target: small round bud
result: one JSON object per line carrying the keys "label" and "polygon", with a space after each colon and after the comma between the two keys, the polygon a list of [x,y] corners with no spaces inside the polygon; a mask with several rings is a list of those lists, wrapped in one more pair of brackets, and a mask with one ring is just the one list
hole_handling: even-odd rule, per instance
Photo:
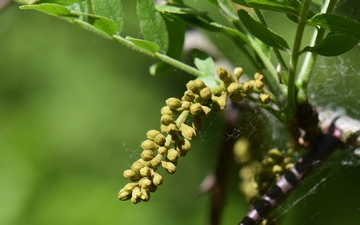
{"label": "small round bud", "polygon": [[191,144],[187,139],[183,139],[182,141],[177,143],[176,148],[179,152],[181,157],[182,156],[185,156],[187,153],[191,148]]}
{"label": "small round bud", "polygon": [[148,167],[144,167],[140,169],[140,175],[143,177],[149,177],[151,174],[151,169]]}
{"label": "small round bud", "polygon": [[138,173],[141,171],[139,170],[145,166],[141,163],[142,162],[137,161],[133,163],[131,167],[132,170]]}
{"label": "small round bud", "polygon": [[260,72],[259,74],[258,72],[254,74],[254,79],[256,80],[260,80],[261,82],[264,78],[264,77]]}
{"label": "small round bud", "polygon": [[170,107],[172,109],[176,109],[180,108],[182,103],[180,102],[182,101],[176,98],[172,97],[166,100],[166,105]]}
{"label": "small round bud", "polygon": [[125,185],[123,189],[126,191],[130,191],[130,193],[133,189],[134,188],[139,185],[137,184],[139,183],[129,183]]}
{"label": "small round bud", "polygon": [[142,201],[146,202],[150,200],[150,194],[148,190],[144,188],[142,188],[141,191],[141,195],[140,197]]}
{"label": "small round bud", "polygon": [[183,137],[189,140],[191,140],[196,136],[196,132],[193,128],[189,126],[184,123],[182,123],[181,126],[181,133]]}
{"label": "small round bud", "polygon": [[220,67],[216,69],[216,72],[220,80],[221,80],[226,84],[233,82],[234,82],[234,79],[231,73],[227,70],[224,68]]}
{"label": "small round bud", "polygon": [[194,115],[199,115],[203,113],[203,111],[200,103],[195,103],[191,105],[190,110],[191,114]]}
{"label": "small round bud", "polygon": [[[159,149],[158,152],[159,154],[154,157],[150,162],[151,163],[151,167],[155,169],[155,170],[161,165],[162,157],[163,156],[159,153]],[[165,156],[165,153],[164,154]]]}
{"label": "small round bud", "polygon": [[268,151],[268,153],[269,157],[273,158],[276,162],[280,162],[283,161],[283,154],[277,149],[275,148]]}
{"label": "small round bud", "polygon": [[161,114],[164,115],[172,115],[170,116],[174,115],[174,114],[170,107],[169,106],[165,106],[161,108]]}
{"label": "small round bud", "polygon": [[237,140],[234,146],[234,152],[235,158],[238,163],[245,163],[251,160],[251,155],[249,151],[250,145],[249,141],[246,139],[240,139],[238,140]]}
{"label": "small round bud", "polygon": [[167,153],[167,157],[171,162],[176,161],[179,156],[178,150],[177,152],[175,149],[169,149]]}
{"label": "small round bud", "polygon": [[251,93],[253,89],[253,83],[249,81],[250,82],[245,82],[243,85],[243,91],[246,93]]}
{"label": "small round bud", "polygon": [[177,169],[175,165],[171,162],[164,162],[163,160],[162,164],[163,168],[169,173],[171,174],[175,173]]}
{"label": "small round bud", "polygon": [[139,175],[134,171],[132,169],[128,169],[124,171],[123,174],[124,177],[132,181],[135,181],[140,179]]}
{"label": "small round bud", "polygon": [[134,196],[136,197],[131,197],[131,200],[133,204],[137,204],[137,203],[141,202],[141,201],[140,197],[138,197]]}
{"label": "small round bud", "polygon": [[211,89],[208,87],[203,88],[200,92],[201,99],[202,98],[206,100],[211,98],[212,94]]}
{"label": "small round bud", "polygon": [[273,173],[277,174],[280,173],[280,174],[284,172],[283,168],[282,167],[278,165],[274,165],[272,169]]}
{"label": "small round bud", "polygon": [[154,150],[158,149],[159,146],[153,141],[149,140],[146,140],[142,142],[141,147],[144,150]]}
{"label": "small round bud", "polygon": [[261,90],[263,89],[264,85],[264,83],[260,80],[259,79],[255,81],[255,85],[256,89]]}
{"label": "small round bud", "polygon": [[165,147],[159,147],[158,150],[158,154],[163,155],[165,155],[167,151],[167,148]]}
{"label": "small round bud", "polygon": [[207,117],[211,111],[211,109],[209,107],[205,106],[201,106],[203,112],[204,113],[199,116]]}
{"label": "small round bud", "polygon": [[261,102],[266,104],[270,102],[271,99],[269,95],[267,94],[260,94],[259,97]]}
{"label": "small round bud", "polygon": [[161,124],[162,124],[166,126],[167,126],[172,123],[174,123],[174,120],[172,116],[168,115],[162,115],[160,120]]}
{"label": "small round bud", "polygon": [[294,167],[294,164],[293,163],[289,163],[285,165],[285,169],[288,170]]}
{"label": "small round bud", "polygon": [[190,90],[186,90],[184,93],[183,97],[182,98],[183,101],[192,102],[193,102],[195,98],[195,94]]}
{"label": "small round bud", "polygon": [[161,184],[162,184],[163,180],[162,176],[160,174],[156,173],[153,174],[152,183],[156,186],[157,186]]}
{"label": "small round bud", "polygon": [[146,188],[150,185],[151,185],[152,182],[151,181],[149,178],[145,177],[146,178],[142,178],[139,182],[139,186],[144,189],[145,188]]}
{"label": "small round bud", "polygon": [[179,130],[175,124],[168,124],[170,125],[166,128],[168,129],[167,132],[168,134],[172,135],[176,135],[177,134]]}
{"label": "small round bud", "polygon": [[153,159],[154,157],[154,152],[151,150],[144,150],[141,154],[141,158],[146,161],[149,161]]}
{"label": "small round bud", "polygon": [[157,145],[161,146],[165,144],[166,140],[165,136],[163,134],[159,133],[154,139],[154,141]]}
{"label": "small round bud", "polygon": [[118,194],[118,196],[119,200],[124,201],[130,199],[132,195],[132,191],[130,191],[132,190],[128,191],[124,189],[121,189]]}
{"label": "small round bud", "polygon": [[191,103],[187,101],[183,101],[182,108],[185,110],[189,110],[191,105]]}
{"label": "small round bud", "polygon": [[244,72],[243,68],[239,67],[236,67],[234,70],[234,75],[236,79],[237,82],[243,74]]}
{"label": "small round bud", "polygon": [[161,133],[157,130],[149,130],[146,134],[147,138],[151,140],[154,140],[157,135]]}

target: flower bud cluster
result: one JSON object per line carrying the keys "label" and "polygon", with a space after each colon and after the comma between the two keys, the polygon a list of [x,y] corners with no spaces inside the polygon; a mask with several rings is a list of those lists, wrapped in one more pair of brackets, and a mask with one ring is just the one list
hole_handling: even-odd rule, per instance
{"label": "flower bud cluster", "polygon": [[264,194],[268,191],[271,185],[276,181],[287,171],[294,166],[293,161],[293,149],[290,148],[286,153],[282,153],[282,152],[275,148],[271,149],[267,152],[267,156],[261,163],[257,161],[251,161],[242,167],[239,173],[239,175],[242,180],[240,186],[240,190],[244,193],[246,198],[249,203],[253,203],[257,201]]}
{"label": "flower bud cluster", "polygon": [[227,94],[229,95],[229,99],[233,102],[238,102],[245,98],[247,94],[254,93],[258,93],[260,102],[267,104],[272,100],[269,94],[264,93],[264,76],[259,73],[255,73],[254,80],[250,80],[243,83],[239,81],[240,78],[243,74],[243,69],[239,67],[235,68],[233,74],[229,71],[221,67],[217,69],[218,77],[222,80],[227,88]]}
{"label": "flower bud cluster", "polygon": [[[121,201],[130,199],[135,204],[141,201],[148,201],[150,197],[150,192],[156,191],[158,185],[162,184],[162,176],[155,172],[161,165],[169,174],[175,173],[177,169],[178,158],[186,155],[192,147],[190,142],[196,135],[196,131],[200,131],[203,126],[203,119],[208,116],[211,110],[208,106],[213,95],[211,89],[205,85],[203,81],[199,80],[194,80],[187,83],[187,89],[181,99],[172,97],[165,101],[166,105],[161,110],[160,127],[160,131],[156,130],[151,130],[146,133],[147,140],[143,141],[141,145],[142,150],[141,158],[134,163],[130,169],[124,171],[123,176],[131,181],[120,190],[118,197]],[[189,116],[193,118],[191,124],[186,124],[186,120]]]}

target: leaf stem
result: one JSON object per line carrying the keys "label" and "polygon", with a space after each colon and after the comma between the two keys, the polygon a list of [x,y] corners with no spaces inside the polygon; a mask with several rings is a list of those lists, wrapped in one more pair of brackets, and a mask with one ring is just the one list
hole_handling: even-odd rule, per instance
{"label": "leaf stem", "polygon": [[304,0],[297,28],[294,44],[293,49],[290,60],[289,74],[288,81],[288,88],[287,103],[285,112],[287,116],[288,119],[291,120],[294,118],[296,111],[296,105],[295,98],[296,92],[295,87],[296,89],[295,82],[296,72],[301,44],[302,39],[304,30],[306,23],[308,11],[309,6],[311,2],[311,0]]}
{"label": "leaf stem", "polygon": [[[310,79],[312,70],[314,66],[317,56],[318,55],[313,53],[309,52],[307,52],[304,61],[302,65],[301,70],[296,80],[296,86],[299,91],[296,100],[298,104],[301,104],[305,102],[307,98],[307,89],[308,83]],[[325,29],[323,28],[318,29],[315,29],[311,40],[310,45],[313,46],[319,43],[323,38],[325,33]],[[337,1],[333,0],[326,0],[322,8],[321,12],[331,13],[333,10],[335,6]]]}
{"label": "leaf stem", "polygon": [[184,63],[174,59],[164,54],[157,52],[155,52],[155,53],[139,47],[135,45],[130,41],[118,35],[113,35],[112,38],[117,41],[126,46],[132,49],[147,55],[158,59],[166,63],[182,70],[188,73],[198,77],[199,76],[204,76],[205,74],[201,71]]}

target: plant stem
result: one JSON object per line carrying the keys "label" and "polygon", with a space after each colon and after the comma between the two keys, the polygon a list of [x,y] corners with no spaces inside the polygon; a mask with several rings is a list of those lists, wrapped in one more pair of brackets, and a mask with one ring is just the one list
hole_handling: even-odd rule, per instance
{"label": "plant stem", "polygon": [[[307,98],[307,89],[308,83],[310,79],[312,70],[317,57],[317,54],[312,53],[308,52],[305,57],[304,61],[302,65],[300,73],[298,75],[296,82],[296,86],[299,91],[298,95],[296,100],[298,104],[301,104],[305,102]],[[313,46],[317,44],[322,40],[325,33],[325,29],[323,28],[318,29],[320,30],[315,29],[313,34],[312,37],[310,45]],[[335,6],[337,1],[335,0],[326,0],[321,11],[322,12],[331,13],[333,10]]]}
{"label": "plant stem", "polygon": [[285,111],[288,119],[291,120],[294,118],[296,111],[296,105],[295,98],[296,92],[295,87],[295,80],[296,72],[299,56],[300,48],[304,30],[306,23],[308,11],[309,6],[311,2],[311,0],[304,0],[303,5],[298,24],[295,38],[293,50],[291,55],[289,72],[288,85],[288,89],[287,102],[286,109]]}
{"label": "plant stem", "polygon": [[182,70],[188,73],[198,77],[199,76],[204,76],[205,74],[201,71],[194,68],[184,63],[174,59],[164,54],[156,52],[155,53],[139,47],[134,44],[130,41],[122,37],[117,35],[113,35],[112,38],[117,41],[126,46],[132,49],[140,52],[147,55],[158,59],[166,63]]}

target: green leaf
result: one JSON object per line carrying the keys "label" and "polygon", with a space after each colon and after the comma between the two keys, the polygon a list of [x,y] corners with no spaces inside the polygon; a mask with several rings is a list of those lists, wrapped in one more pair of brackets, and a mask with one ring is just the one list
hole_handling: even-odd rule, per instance
{"label": "green leaf", "polygon": [[240,19],[249,32],[264,43],[269,46],[272,47],[285,51],[289,51],[289,47],[288,44],[285,39],[268,28],[264,25],[257,21],[244,10],[239,10],[238,13]]}
{"label": "green leaf", "polygon": [[203,11],[199,11],[193,8],[184,6],[165,5],[164,5],[157,5],[156,7],[158,11],[159,11],[162,13],[179,14],[187,14],[203,16],[208,14],[207,12]]}
{"label": "green leaf", "polygon": [[95,33],[104,37],[107,38],[111,39],[111,35],[110,35],[106,32],[88,23],[78,19],[74,19],[73,22],[78,25],[85,29]]}
{"label": "green leaf", "polygon": [[88,15],[91,19],[91,24],[95,27],[107,33],[108,34],[112,35],[117,33],[118,31],[118,25],[113,21],[107,18],[102,17],[95,15]]}
{"label": "green leaf", "polygon": [[360,23],[354,20],[334,14],[316,14],[315,16],[311,18],[310,22],[320,26],[333,32],[342,34],[353,38],[357,40],[360,40]]}
{"label": "green leaf", "polygon": [[237,15],[236,17],[236,12],[235,12],[233,4],[230,1],[232,0],[217,0],[218,3],[221,10],[224,14],[225,15],[229,18],[236,20],[238,20]]}
{"label": "green leaf", "polygon": [[202,51],[197,49],[193,49],[192,54],[192,55],[194,59],[194,63],[195,65],[198,69],[206,74],[210,74],[213,75],[215,71],[215,65],[213,60],[209,55]]}
{"label": "green leaf", "polygon": [[160,49],[159,45],[156,43],[141,39],[138,39],[130,37],[126,37],[126,39],[130,41],[135,45],[145,50],[149,51],[153,53],[158,52]]}
{"label": "green leaf", "polygon": [[118,29],[116,33],[118,34],[122,31],[123,23],[123,9],[120,0],[105,0],[107,1],[101,0],[91,0],[92,6],[93,11],[95,15],[97,15],[110,19],[115,22],[118,26]]}
{"label": "green leaf", "polygon": [[267,10],[276,11],[282,12],[288,14],[297,15],[300,13],[301,9],[301,3],[297,1],[294,0],[290,1],[281,1],[281,2],[273,0],[231,0],[234,2],[241,5],[248,7]]}
{"label": "green leaf", "polygon": [[230,38],[236,43],[242,45],[250,44],[250,42],[246,36],[237,30],[227,27],[217,23],[214,22],[210,24],[216,28],[220,28],[223,33]]}
{"label": "green leaf", "polygon": [[173,71],[174,69],[174,67],[166,63],[162,62],[157,62],[152,65],[149,70],[150,70],[150,74],[154,76],[161,76],[166,75]]}
{"label": "green leaf", "polygon": [[20,9],[29,10],[36,10],[45,13],[49,15],[56,16],[74,16],[70,13],[72,12],[64,6],[59,5],[55,4],[47,3],[43,3],[45,4],[33,5],[28,5],[20,6]]}
{"label": "green leaf", "polygon": [[319,44],[313,47],[308,46],[303,49],[302,52],[304,51],[308,51],[324,56],[335,56],[343,54],[351,49],[358,44],[358,40],[352,38],[342,34],[332,33],[331,33],[325,37]]}
{"label": "green leaf", "polygon": [[137,0],[137,13],[140,20],[140,26],[142,33],[143,37],[148,41],[153,42],[160,46],[160,51],[164,53],[167,51],[169,42],[168,37],[168,33],[166,27],[165,21],[160,13],[156,8],[153,0]]}
{"label": "green leaf", "polygon": [[28,5],[34,4],[39,1],[37,0],[13,0],[16,2],[21,4]]}
{"label": "green leaf", "polygon": [[36,4],[43,3],[52,3],[66,6],[68,5],[72,5],[70,4],[86,1],[84,0],[40,0],[36,2],[38,3]]}

